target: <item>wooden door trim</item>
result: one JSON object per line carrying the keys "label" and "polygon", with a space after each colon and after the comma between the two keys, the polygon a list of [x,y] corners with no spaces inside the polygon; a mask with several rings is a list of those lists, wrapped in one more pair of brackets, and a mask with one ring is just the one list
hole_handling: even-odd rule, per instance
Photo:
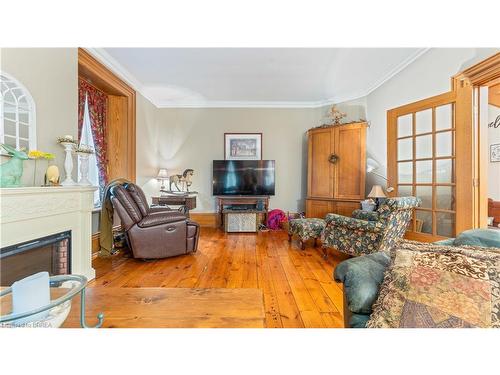
{"label": "wooden door trim", "polygon": [[500,53],[496,53],[490,57],[474,65],[463,71],[454,77],[453,76],[454,80],[458,79],[462,80],[467,79],[471,85],[476,86],[488,86],[492,84],[495,84],[495,80],[500,78]]}
{"label": "wooden door trim", "polygon": [[429,107],[434,106],[443,102],[451,102],[455,101],[456,97],[456,93],[453,91],[451,91],[424,99],[398,107],[389,110],[388,113],[390,112],[396,117],[402,116],[411,113],[420,111]]}
{"label": "wooden door trim", "polygon": [[80,77],[90,81],[90,83],[109,95],[123,96],[127,98],[127,121],[126,125],[127,135],[127,145],[126,149],[127,163],[127,172],[128,176],[123,176],[135,182],[136,178],[136,91],[128,85],[111,71],[82,48],[78,48],[78,73]]}
{"label": "wooden door trim", "polygon": [[89,79],[92,79],[92,82],[95,86],[108,93],[114,95],[128,96],[135,95],[135,90],[117,76],[110,70],[86,51],[82,48],[78,48],[78,62],[79,74]]}
{"label": "wooden door trim", "polygon": [[475,170],[474,166],[475,160],[474,145],[475,145],[473,121],[473,92],[471,84],[465,80],[457,79],[453,86],[456,93],[455,118],[455,143],[456,155],[455,170],[456,186],[455,190],[456,200],[456,211],[461,213],[456,215],[456,234],[460,233],[465,230],[471,229],[476,227],[475,216],[474,211],[476,210],[474,197],[475,191],[474,182]]}
{"label": "wooden door trim", "polygon": [[[484,138],[482,134],[480,126],[482,122],[481,114],[479,109],[480,101],[479,88],[485,86],[489,87],[498,85],[500,81],[500,52],[465,70],[452,78],[452,86],[460,95],[457,99],[457,107],[459,107],[465,112],[461,114],[460,120],[463,124],[468,124],[468,130],[470,127],[470,136],[473,142],[469,160],[472,165],[466,165],[467,168],[473,168],[473,172],[472,177],[473,181],[470,191],[463,192],[463,198],[468,200],[471,196],[473,201],[470,211],[470,222],[463,223],[473,228],[482,227],[487,227],[486,217],[487,209],[488,187],[487,179],[488,177],[488,162],[484,154]],[[459,173],[463,173],[462,164],[457,170],[457,178]],[[472,109],[477,107],[477,112]],[[464,229],[469,229],[465,225]]]}

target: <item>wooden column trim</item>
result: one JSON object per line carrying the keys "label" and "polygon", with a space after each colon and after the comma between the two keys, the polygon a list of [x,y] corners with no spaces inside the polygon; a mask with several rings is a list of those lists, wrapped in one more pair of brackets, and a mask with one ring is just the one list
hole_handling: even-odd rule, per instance
{"label": "wooden column trim", "polygon": [[[500,52],[496,54],[478,63],[458,74],[452,78],[452,85],[457,94],[457,125],[466,126],[470,129],[470,141],[472,145],[457,154],[457,161],[456,166],[457,178],[465,173],[463,166],[468,169],[472,166],[472,178],[470,190],[461,191],[461,195],[457,195],[457,204],[463,205],[462,199],[471,199],[469,220],[457,222],[457,230],[461,228],[465,229],[481,227],[486,227],[487,205],[487,173],[488,163],[484,153],[484,138],[480,126],[483,122],[481,112],[479,108],[479,90],[481,86],[491,87],[500,83]],[[460,146],[457,138],[457,148],[467,146],[468,141],[463,138]],[[466,156],[469,157],[468,161],[464,160]]]}
{"label": "wooden column trim", "polygon": [[475,227],[474,180],[474,166],[475,156],[474,152],[473,109],[473,89],[470,81],[464,77],[460,76],[455,78],[454,86],[454,90],[456,94],[455,117],[456,167],[456,211],[460,213],[456,218],[456,234]]}
{"label": "wooden column trim", "polygon": [[136,178],[136,94],[135,90],[122,80],[106,67],[82,48],[78,48],[78,75],[88,81],[93,85],[104,92],[109,95],[122,96],[126,98],[127,102],[127,119],[126,123],[127,139],[126,153],[127,161],[127,176],[121,176],[135,182]]}

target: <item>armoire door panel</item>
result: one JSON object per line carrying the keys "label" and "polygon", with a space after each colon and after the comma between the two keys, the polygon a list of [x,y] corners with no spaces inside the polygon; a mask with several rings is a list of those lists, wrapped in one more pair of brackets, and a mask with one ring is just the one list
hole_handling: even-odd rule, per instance
{"label": "armoire door panel", "polygon": [[334,213],[335,209],[335,202],[331,201],[315,200],[308,199],[306,202],[306,217],[311,218],[325,218],[326,214],[330,213]]}
{"label": "armoire door panel", "polygon": [[333,198],[333,166],[328,159],[332,152],[333,144],[333,134],[331,129],[319,129],[310,131],[309,136],[309,141],[308,174],[308,196],[320,198]]}
{"label": "armoire door panel", "polygon": [[344,202],[338,201],[340,202],[335,202],[335,213],[343,216],[350,217],[352,216],[352,212],[357,209],[361,208],[360,202]]}
{"label": "armoire door panel", "polygon": [[365,194],[365,179],[366,157],[365,144],[366,132],[366,128],[364,124],[357,124],[353,125],[347,125],[335,128],[335,144],[334,153],[338,158],[335,164],[334,191],[334,197],[337,199],[363,199]]}

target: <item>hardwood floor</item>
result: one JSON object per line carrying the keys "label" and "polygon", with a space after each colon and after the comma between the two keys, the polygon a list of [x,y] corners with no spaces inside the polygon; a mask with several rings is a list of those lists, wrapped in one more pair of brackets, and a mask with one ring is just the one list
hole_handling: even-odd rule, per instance
{"label": "hardwood floor", "polygon": [[220,230],[211,228],[202,228],[198,250],[196,254],[147,262],[118,255],[110,258],[96,258],[93,263],[97,273],[96,279],[89,284],[94,287],[130,287],[227,288],[260,288],[263,292],[267,327],[312,327],[316,328],[331,327],[343,327],[343,296],[342,285],[334,281],[332,277],[334,267],[348,256],[330,250],[327,261],[322,258],[320,248],[312,248],[312,240],[302,252],[295,240],[290,244],[284,231],[266,232],[255,234],[227,234]]}

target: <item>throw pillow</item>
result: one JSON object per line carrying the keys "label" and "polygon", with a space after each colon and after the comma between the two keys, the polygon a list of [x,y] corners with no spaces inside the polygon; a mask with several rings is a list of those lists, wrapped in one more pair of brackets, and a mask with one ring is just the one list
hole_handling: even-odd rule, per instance
{"label": "throw pillow", "polygon": [[468,230],[461,233],[457,236],[453,242],[453,246],[461,246],[468,245],[486,247],[500,247],[500,231],[492,229],[474,229],[472,230]]}

